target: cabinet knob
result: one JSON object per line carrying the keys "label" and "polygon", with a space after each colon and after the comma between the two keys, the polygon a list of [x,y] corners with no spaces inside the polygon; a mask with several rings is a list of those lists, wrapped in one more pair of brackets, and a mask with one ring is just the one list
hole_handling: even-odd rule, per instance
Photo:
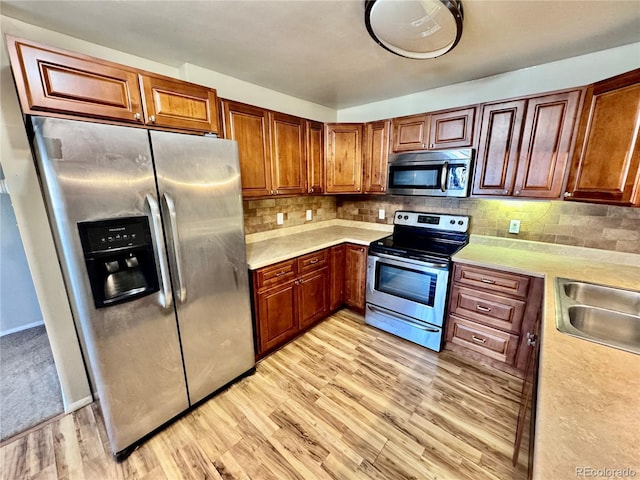
{"label": "cabinet knob", "polygon": [[505,190],[504,193],[504,195],[509,195],[510,191],[509,190]]}
{"label": "cabinet knob", "polygon": [[313,193],[314,193],[314,187],[311,187],[310,192]]}
{"label": "cabinet knob", "polygon": [[356,190],[357,191],[359,192],[361,190],[360,187],[357,187]]}
{"label": "cabinet knob", "polygon": [[537,341],[537,335],[527,332],[526,336],[527,344],[527,345],[531,346],[535,346]]}
{"label": "cabinet knob", "polygon": [[154,121],[156,120],[154,115],[152,115],[149,117],[149,121],[152,123],[156,122]]}
{"label": "cabinet knob", "polygon": [[565,198],[568,198],[572,196],[572,193],[570,192],[565,192],[564,195]]}
{"label": "cabinet knob", "polygon": [[515,193],[514,193],[516,196],[520,194],[520,191],[515,191]]}
{"label": "cabinet knob", "polygon": [[134,119],[136,120],[140,120],[141,118],[141,114],[139,113],[135,113],[134,115]]}
{"label": "cabinet knob", "polygon": [[435,144],[433,143],[431,143],[430,146],[430,148],[434,148]]}

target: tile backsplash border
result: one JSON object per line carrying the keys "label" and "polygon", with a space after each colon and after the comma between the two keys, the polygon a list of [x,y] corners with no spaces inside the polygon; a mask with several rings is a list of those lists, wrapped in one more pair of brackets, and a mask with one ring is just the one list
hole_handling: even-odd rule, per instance
{"label": "tile backsplash border", "polygon": [[[591,248],[621,252],[640,253],[640,209],[636,208],[555,200],[538,200],[414,197],[391,195],[346,195],[342,196],[305,196],[251,200],[244,200],[245,220],[245,233],[249,235],[300,226],[307,226],[336,219],[387,225],[392,225],[394,211],[403,209],[446,214],[467,215],[471,216],[470,229],[471,234]],[[516,235],[507,233],[510,219],[521,220],[520,234]],[[285,215],[284,225],[276,225],[276,215],[279,211]],[[379,209],[385,209],[386,217],[383,221],[377,217]],[[305,218],[306,210],[312,210],[313,219],[308,222]]]}

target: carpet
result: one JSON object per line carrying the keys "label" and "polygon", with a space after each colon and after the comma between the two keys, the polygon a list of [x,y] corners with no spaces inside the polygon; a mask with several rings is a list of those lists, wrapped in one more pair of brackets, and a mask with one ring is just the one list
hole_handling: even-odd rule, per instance
{"label": "carpet", "polygon": [[63,412],[62,396],[48,338],[44,326],[39,326],[0,337],[0,442]]}

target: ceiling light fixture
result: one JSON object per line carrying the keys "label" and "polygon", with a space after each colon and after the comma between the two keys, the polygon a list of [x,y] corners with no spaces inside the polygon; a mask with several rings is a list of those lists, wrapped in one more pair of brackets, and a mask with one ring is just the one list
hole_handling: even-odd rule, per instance
{"label": "ceiling light fixture", "polygon": [[380,46],[393,53],[404,57],[418,59],[434,58],[443,55],[453,49],[460,40],[462,33],[463,13],[461,0],[365,0],[365,25],[370,35]]}

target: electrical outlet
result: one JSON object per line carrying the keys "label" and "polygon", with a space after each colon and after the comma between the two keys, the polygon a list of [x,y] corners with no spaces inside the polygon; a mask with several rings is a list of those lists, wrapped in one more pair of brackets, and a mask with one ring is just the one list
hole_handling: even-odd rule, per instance
{"label": "electrical outlet", "polygon": [[379,213],[378,218],[382,220],[386,219],[385,218],[385,210],[383,209],[379,209]]}
{"label": "electrical outlet", "polygon": [[281,211],[280,213],[277,213],[276,221],[277,225],[282,225],[284,222],[284,215]]}
{"label": "electrical outlet", "polygon": [[306,219],[307,221],[311,221],[312,219],[312,211],[311,209],[307,209],[306,212]]}
{"label": "electrical outlet", "polygon": [[515,234],[519,234],[520,230],[520,225],[521,221],[519,220],[510,220],[509,229],[509,233]]}

